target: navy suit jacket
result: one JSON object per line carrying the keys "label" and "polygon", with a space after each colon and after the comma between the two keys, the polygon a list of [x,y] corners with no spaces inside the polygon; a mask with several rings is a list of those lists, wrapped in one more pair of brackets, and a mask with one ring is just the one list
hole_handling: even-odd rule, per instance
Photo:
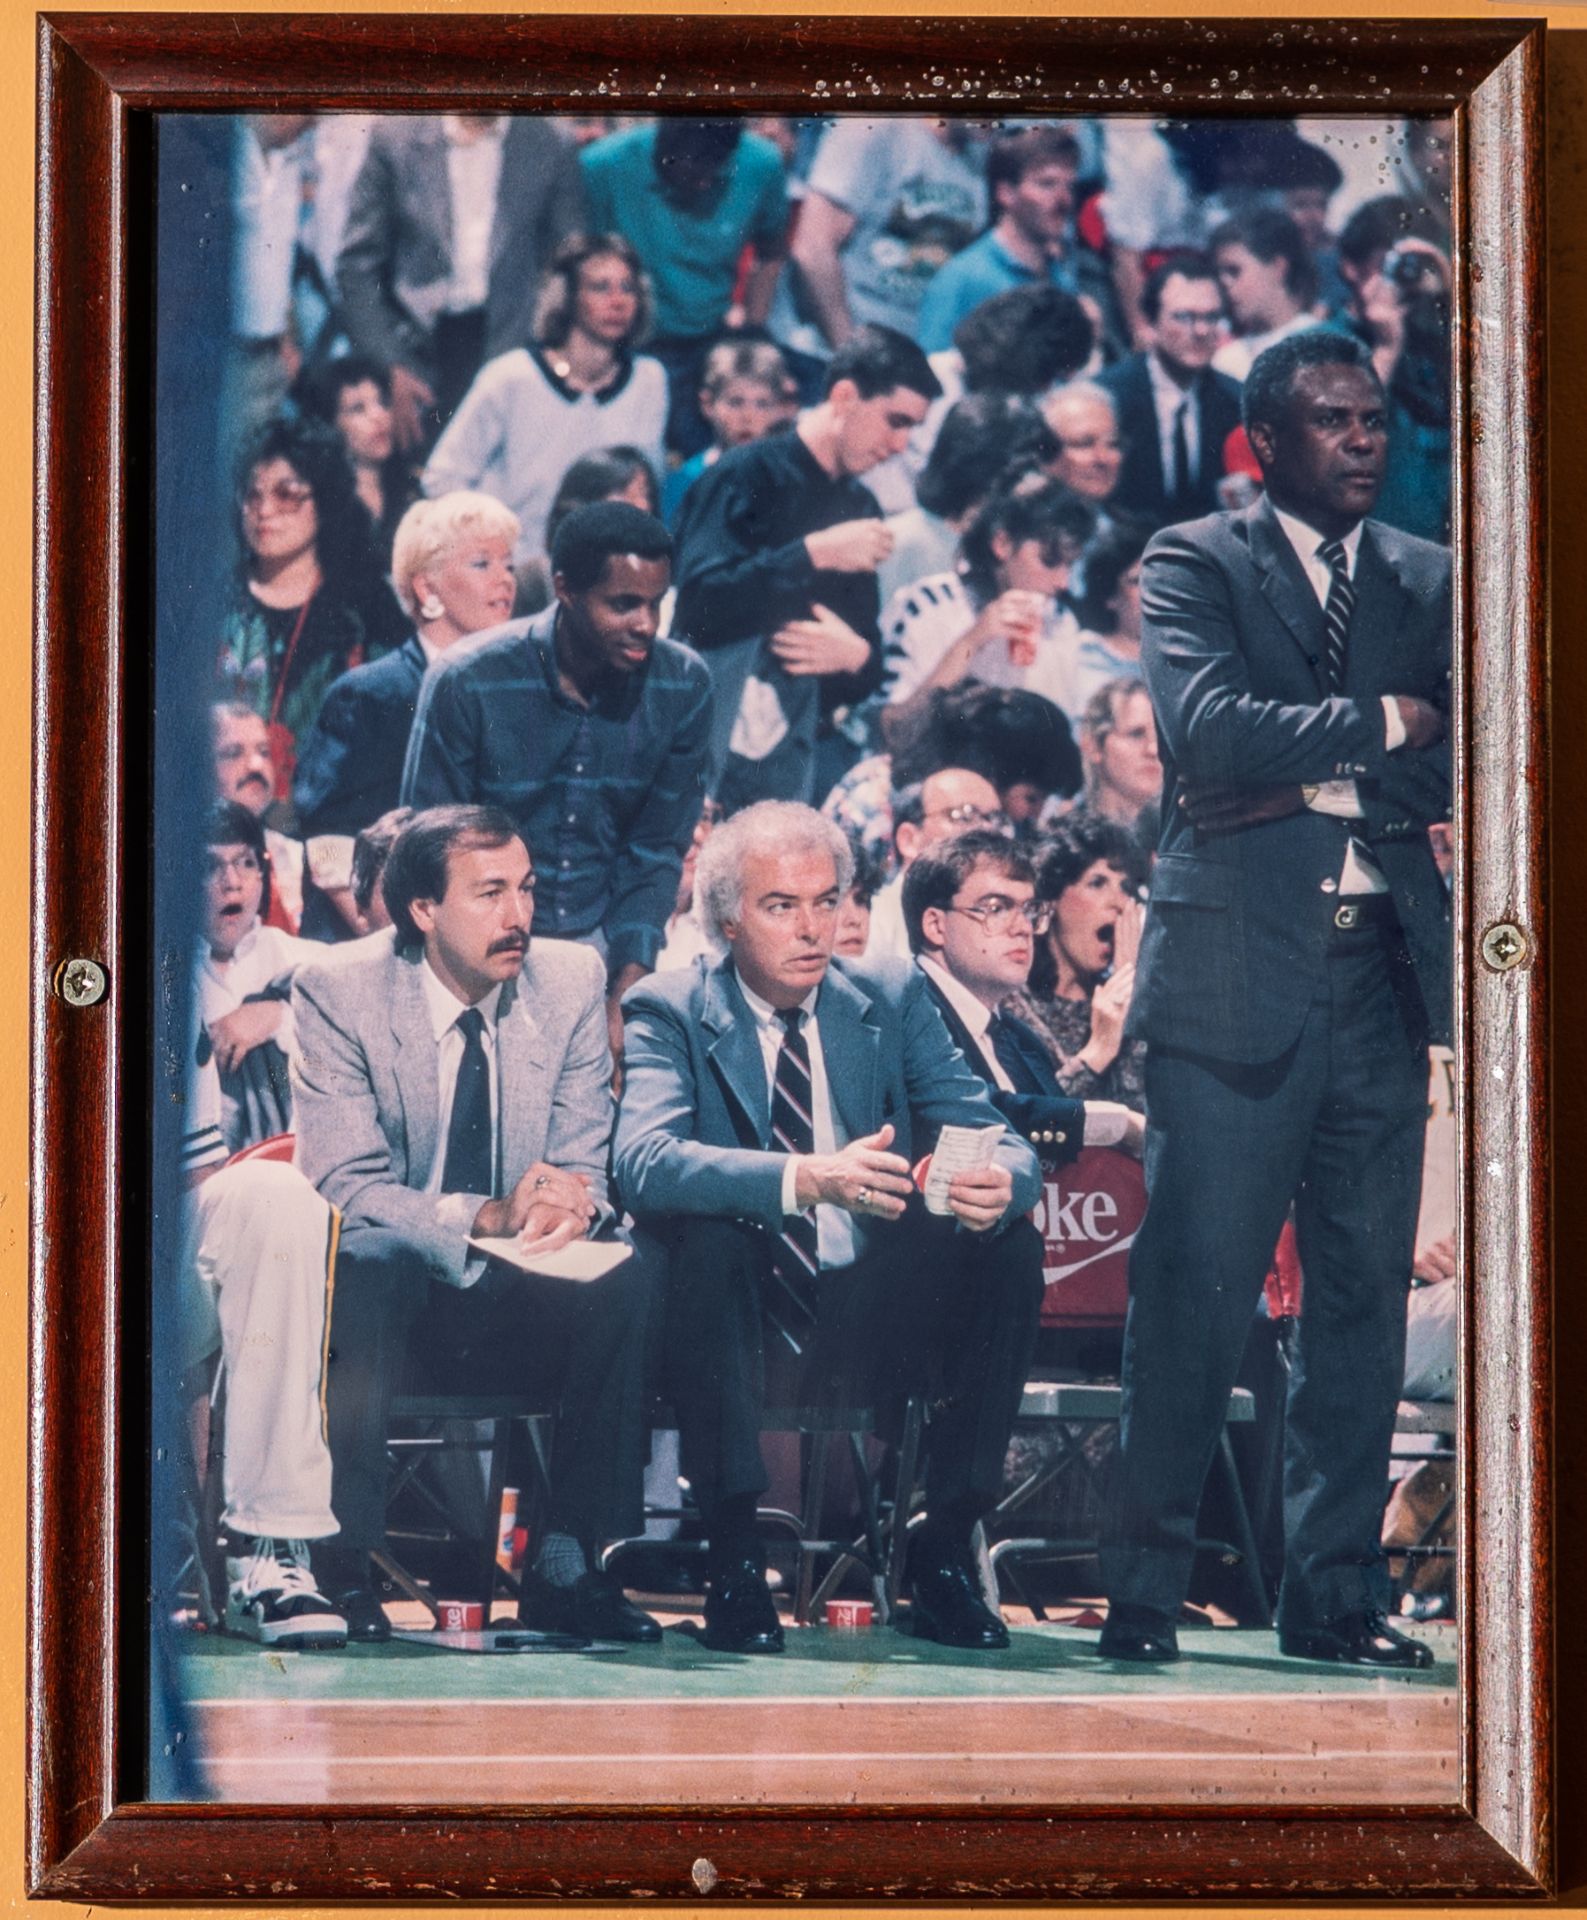
{"label": "navy suit jacket", "polygon": [[[775,1233],[781,1227],[784,1152],[768,1150],[770,1093],[758,1032],[730,959],[700,959],[687,968],[648,976],[624,995],[624,1086],[614,1140],[613,1175],[622,1203],[638,1217],[693,1214],[755,1221]],[[985,1128],[1000,1119],[980,1080],[953,1046],[921,973],[911,962],[887,961],[862,967],[834,960],[823,981],[816,1009],[838,1143],[894,1126],[893,1151],[911,1161],[930,1150],[944,1124]],[[1007,1131],[995,1156],[1013,1175],[1013,1196],[1004,1225],[1034,1207],[1042,1189],[1037,1159],[1023,1142]],[[888,1223],[856,1215],[853,1220],[860,1255]]]}
{"label": "navy suit jacket", "polygon": [[[1347,844],[1353,834],[1367,844],[1391,888],[1434,1042],[1448,1037],[1453,1016],[1450,901],[1428,845],[1427,826],[1450,817],[1449,745],[1388,751],[1382,696],[1404,693],[1447,707],[1452,639],[1450,551],[1368,519],[1358,553],[1344,692],[1325,691],[1323,608],[1266,497],[1252,508],[1166,529],[1148,547],[1143,566],[1143,666],[1157,721],[1164,772],[1161,837],[1138,964],[1129,1030],[1154,1043],[1239,1063],[1276,1061],[1296,1039],[1322,977]],[[1350,821],[1308,808],[1231,832],[1208,834],[1194,827],[1178,802],[1187,782],[1237,788],[1319,783],[1354,780],[1364,818]]]}
{"label": "navy suit jacket", "polygon": [[991,1101],[1009,1124],[1027,1140],[1045,1163],[1062,1164],[1076,1158],[1083,1144],[1084,1103],[1062,1093],[1052,1063],[1036,1034],[1023,1021],[1005,1012],[998,1016],[1024,1070],[1011,1076],[1027,1083],[1010,1091],[999,1088],[986,1072],[980,1047],[938,984],[923,971],[922,976],[952,1039],[973,1071],[983,1078]]}
{"label": "navy suit jacket", "polygon": [[1119,481],[1110,503],[1114,510],[1138,516],[1155,527],[1204,515],[1218,509],[1217,483],[1224,473],[1223,448],[1228,437],[1241,423],[1240,388],[1230,377],[1208,368],[1192,388],[1199,438],[1198,472],[1190,493],[1182,500],[1171,498],[1172,474],[1165,474],[1157,416],[1145,354],[1137,352],[1098,374],[1096,382],[1112,394],[1126,451]]}
{"label": "navy suit jacket", "polygon": [[398,650],[340,676],[327,691],[314,727],[300,751],[293,784],[293,797],[302,834],[355,834],[399,803],[403,765],[420,687],[426,670],[426,655],[416,635],[410,635]]}

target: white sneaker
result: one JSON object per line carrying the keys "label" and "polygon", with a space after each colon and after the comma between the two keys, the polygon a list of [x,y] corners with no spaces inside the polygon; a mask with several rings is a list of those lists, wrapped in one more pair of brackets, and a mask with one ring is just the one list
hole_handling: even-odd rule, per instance
{"label": "white sneaker", "polygon": [[338,1649],[347,1643],[347,1622],[318,1588],[311,1572],[308,1543],[304,1541],[228,1535],[226,1630],[283,1650]]}

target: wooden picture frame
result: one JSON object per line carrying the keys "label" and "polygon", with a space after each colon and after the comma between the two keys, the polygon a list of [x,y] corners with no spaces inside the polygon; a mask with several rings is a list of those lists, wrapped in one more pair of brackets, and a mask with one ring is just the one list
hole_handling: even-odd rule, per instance
{"label": "wooden picture frame", "polygon": [[[715,1897],[859,1899],[1348,1895],[1519,1898],[1553,1887],[1548,1088],[1544,795],[1541,25],[1523,22],[1128,21],[140,15],[46,15],[39,21],[39,222],[29,1637],[28,1889],[54,1899],[693,1897],[702,1861]],[[124,540],[120,505],[141,481],[146,338],[139,126],[161,110],[433,107],[438,96],[484,109],[575,111],[595,97],[609,110],[1159,111],[1454,113],[1457,119],[1456,486],[1460,800],[1456,932],[1462,1035],[1463,1260],[1481,1282],[1467,1293],[1461,1624],[1461,1790],[1447,1807],[1016,1808],[531,1809],[253,1808],[140,1804],[140,1700],[147,1649],[136,1593],[138,1543],[117,1529],[118,1496],[144,1469],[130,1421],[144,1275],[130,1201],[140,1116],[127,1107],[128,1064],[146,1044],[139,899],[147,834],[128,808],[144,716],[127,710],[128,652],[143,630],[142,564]],[[104,967],[108,995],[81,1005],[61,969],[76,957]]]}

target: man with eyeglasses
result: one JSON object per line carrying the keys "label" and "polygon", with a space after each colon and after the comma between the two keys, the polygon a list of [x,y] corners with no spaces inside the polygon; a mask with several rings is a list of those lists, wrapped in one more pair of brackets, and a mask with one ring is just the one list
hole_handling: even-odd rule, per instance
{"label": "man with eyeglasses", "polygon": [[1143,518],[1153,530],[1217,510],[1226,439],[1241,424],[1238,382],[1212,368],[1211,362],[1224,336],[1224,301],[1211,261],[1199,254],[1174,253],[1148,276],[1140,300],[1149,346],[1100,373],[1096,381],[1113,395],[1125,448],[1124,464],[1112,504],[1116,510]]}
{"label": "man with eyeglasses", "polygon": [[980,827],[929,849],[911,864],[903,890],[903,909],[912,950],[949,1032],[973,1070],[985,1080],[994,1105],[1046,1163],[1062,1164],[1073,1159],[1083,1146],[1118,1146],[1139,1155],[1143,1136],[1143,1118],[1117,1102],[1082,1102],[1062,1094],[1052,1061],[1036,1034],[1021,1019],[1001,1010],[1002,1002],[1025,985],[1034,959],[1035,941],[1046,933],[1052,910],[1035,899],[1035,864],[1027,847]]}
{"label": "man with eyeglasses", "polygon": [[913,861],[928,848],[976,828],[1006,833],[1010,825],[996,789],[984,775],[964,767],[948,766],[893,794],[893,840],[900,870],[875,897],[872,905],[871,934],[865,957],[871,961],[885,957],[907,958],[911,949],[903,909],[904,879]]}

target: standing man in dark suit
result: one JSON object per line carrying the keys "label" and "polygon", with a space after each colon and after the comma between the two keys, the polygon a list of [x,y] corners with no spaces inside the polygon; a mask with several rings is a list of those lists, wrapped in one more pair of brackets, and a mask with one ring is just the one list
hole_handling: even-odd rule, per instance
{"label": "standing man in dark suit", "polygon": [[1100,1650],[1129,1661],[1176,1658],[1175,1623],[1191,1572],[1198,1500],[1270,1257],[1293,1205],[1305,1291],[1287,1410],[1284,1565],[1278,1643],[1286,1654],[1390,1669],[1428,1665],[1429,1651],[1389,1626],[1378,1531],[1403,1356],[1406,1279],[1414,1253],[1426,1108],[1427,1047],[1451,1027],[1449,910],[1426,830],[1450,808],[1445,722],[1453,618],[1449,551],[1369,520],[1388,453],[1383,393],[1365,348],[1332,332],[1311,329],[1261,354],[1244,389],[1245,421],[1267,484],[1262,502],[1161,533],[1145,554],[1143,660],[1160,732],[1165,776],[1161,841],[1138,966],[1132,1023],[1147,1042],[1147,1213],[1132,1253],[1125,1352],[1121,1498],[1107,1537],[1104,1570],[1111,1607]]}
{"label": "standing man in dark suit", "polygon": [[769,1345],[792,1369],[799,1403],[897,1406],[910,1393],[931,1393],[925,1520],[911,1551],[914,1632],[979,1651],[1008,1646],[1007,1628],[982,1598],[971,1554],[972,1530],[999,1497],[1006,1447],[1030,1360],[1042,1292],[1041,1245],[1026,1215],[1039,1193],[1035,1156],[1004,1129],[989,1164],[954,1175],[941,1214],[929,1211],[910,1180],[911,1159],[934,1148],[942,1127],[996,1128],[999,1115],[949,1039],[917,969],[896,962],[870,969],[831,961],[840,904],[852,880],[852,854],[843,832],[809,807],[775,800],[747,808],[714,831],[698,856],[696,900],[726,958],[642,981],[624,1000],[626,1080],[614,1148],[614,1178],[625,1205],[667,1245],[671,1260],[663,1347],[684,1462],[710,1538],[705,1644],[724,1651],[775,1652],[784,1644],[754,1526],[757,1496],[769,1485],[758,1445]]}
{"label": "standing man in dark suit", "polygon": [[583,225],[586,201],[576,155],[550,120],[538,115],[448,114],[378,119],[353,193],[337,269],[342,319],[355,349],[391,367],[391,407],[400,448],[428,445],[450,417],[484,360],[528,341],[540,276],[563,240]]}
{"label": "standing man in dark suit", "polygon": [[1210,366],[1220,342],[1224,303],[1211,262],[1198,254],[1173,254],[1147,277],[1140,302],[1150,345],[1100,373],[1096,380],[1113,395],[1126,456],[1111,507],[1146,520],[1153,529],[1217,511],[1225,442],[1241,422],[1239,384]]}
{"label": "standing man in dark suit", "polygon": [[994,1105],[1048,1165],[1073,1161],[1083,1145],[1122,1146],[1139,1156],[1142,1134],[1141,1117],[1117,1102],[1075,1100],[1062,1092],[1049,1054],[1028,1024],[1002,1008],[1002,1002],[1025,986],[1035,958],[1035,940],[1046,933],[1051,909],[1035,900],[1035,863],[1029,848],[996,831],[974,830],[928,849],[912,863],[904,880],[903,913],[911,948],[951,1038],[987,1086]]}

